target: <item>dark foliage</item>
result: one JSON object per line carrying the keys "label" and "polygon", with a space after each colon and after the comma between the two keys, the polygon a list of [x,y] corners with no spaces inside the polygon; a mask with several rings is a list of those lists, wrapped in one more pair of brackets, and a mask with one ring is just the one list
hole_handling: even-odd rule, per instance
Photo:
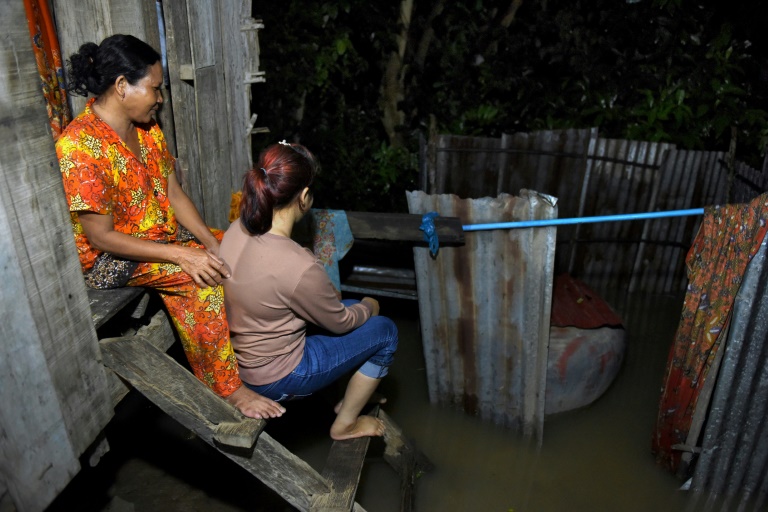
{"label": "dark foliage", "polygon": [[768,38],[764,30],[764,7],[756,0],[726,4],[710,0],[693,3],[676,0],[552,0],[541,2],[522,0],[509,25],[503,21],[516,1],[486,0],[450,2],[414,0],[401,71],[403,99],[398,104],[403,113],[400,142],[391,140],[382,124],[382,78],[400,30],[400,3],[351,0],[332,2],[311,0],[279,4],[255,1],[255,15],[266,22],[262,37],[262,66],[267,72],[267,83],[254,89],[254,108],[273,133],[256,143],[261,147],[282,138],[299,141],[316,151],[323,169],[316,192],[319,206],[363,210],[405,210],[404,190],[416,188],[418,135],[425,132],[433,115],[439,132],[489,136],[542,129],[598,126],[602,136],[670,142],[689,149],[727,150],[734,138],[740,158],[759,168],[768,135]]}

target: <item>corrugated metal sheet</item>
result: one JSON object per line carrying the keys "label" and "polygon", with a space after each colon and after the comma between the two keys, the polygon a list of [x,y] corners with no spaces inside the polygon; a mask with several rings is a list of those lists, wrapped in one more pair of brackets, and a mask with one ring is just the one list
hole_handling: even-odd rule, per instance
{"label": "corrugated metal sheet", "polygon": [[[667,144],[609,139],[598,139],[595,146],[588,159],[579,208],[579,217],[651,211],[650,206],[659,188],[659,170],[664,153],[672,146]],[[570,249],[569,272],[597,289],[628,286],[635,266],[644,229],[644,222],[581,223],[576,230],[576,240],[587,240],[591,242],[573,244]]]}
{"label": "corrugated metal sheet", "polygon": [[747,202],[764,191],[768,189],[768,159],[768,155],[766,155],[765,163],[762,170],[752,168],[745,164],[741,163],[737,163],[735,167],[735,174],[734,179],[731,185],[730,196],[730,202],[735,203],[740,203]]}
{"label": "corrugated metal sheet", "polygon": [[766,258],[766,241],[748,267],[734,306],[733,316],[724,355],[720,367],[702,442],[702,452],[694,470],[692,489],[700,505],[695,509],[728,511],[737,510],[765,510],[768,505],[768,401],[768,262]]}
{"label": "corrugated metal sheet", "polygon": [[463,198],[495,197],[499,168],[498,161],[500,145],[500,139],[490,138],[444,135],[437,138],[436,169],[440,170],[435,176],[428,193],[451,193]]}
{"label": "corrugated metal sheet", "polygon": [[[422,334],[430,400],[435,403],[452,404],[467,412],[506,426],[516,427],[541,442],[542,438],[556,227],[535,229],[480,231],[466,234],[466,246],[441,248],[437,256],[432,259],[427,248],[414,248],[414,255]],[[557,218],[557,207],[553,197],[521,190],[521,198],[503,194],[496,198],[465,200],[452,195],[428,195],[419,191],[407,193],[410,213],[436,211],[445,216],[456,216],[470,223]]]}
{"label": "corrugated metal sheet", "polygon": [[[433,148],[424,154],[435,154],[434,160],[426,163],[427,193],[449,193],[468,198],[491,197],[503,192],[515,194],[521,189],[531,189],[557,197],[561,217],[572,217],[686,209],[728,202],[741,202],[755,197],[768,186],[768,172],[752,169],[741,163],[735,164],[735,174],[729,187],[727,156],[724,152],[683,151],[668,144],[598,138],[596,129],[573,130],[504,135],[499,139],[441,135],[433,138]],[[618,288],[655,293],[677,293],[683,291],[687,283],[684,260],[690,244],[698,229],[700,218],[689,216],[639,221],[561,226],[557,235],[556,272],[568,272],[600,291]]]}
{"label": "corrugated metal sheet", "polygon": [[[642,244],[638,251],[629,287],[631,291],[639,290],[652,293],[673,293],[685,290],[687,283],[685,260],[691,242],[698,230],[701,219],[698,215],[645,221]],[[659,171],[658,188],[653,201],[649,204],[648,211],[665,211],[701,207],[725,202],[727,173],[722,165],[723,153],[691,151],[669,149]]]}

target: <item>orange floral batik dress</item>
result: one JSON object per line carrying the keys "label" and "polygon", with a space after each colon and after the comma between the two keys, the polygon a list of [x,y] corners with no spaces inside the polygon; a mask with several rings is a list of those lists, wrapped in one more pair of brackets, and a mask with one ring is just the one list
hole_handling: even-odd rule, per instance
{"label": "orange floral batik dress", "polygon": [[[221,286],[201,288],[177,265],[170,263],[153,263],[124,260],[98,250],[90,245],[79,220],[79,213],[84,211],[113,216],[114,230],[148,241],[204,248],[178,223],[168,197],[168,177],[174,172],[175,160],[168,150],[162,132],[156,123],[137,127],[141,153],[135,156],[113,130],[93,112],[91,98],[82,114],[70,123],[57,141],[56,147],[80,262],[88,285],[97,288],[124,286],[149,287],[158,290],[180,336],[187,357],[195,375],[221,396],[227,396],[241,386],[235,355],[230,342]],[[223,232],[211,230],[220,241]]]}

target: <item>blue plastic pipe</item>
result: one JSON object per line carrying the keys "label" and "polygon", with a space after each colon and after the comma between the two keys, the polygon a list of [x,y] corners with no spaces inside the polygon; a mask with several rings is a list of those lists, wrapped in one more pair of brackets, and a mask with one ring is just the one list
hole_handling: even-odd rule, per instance
{"label": "blue plastic pipe", "polygon": [[704,208],[698,208],[694,209],[653,212],[597,216],[578,218],[548,219],[495,223],[464,225],[462,227],[464,231],[473,231],[538,227],[564,225],[601,222],[623,221],[674,217],[694,215],[702,215],[704,212]]}

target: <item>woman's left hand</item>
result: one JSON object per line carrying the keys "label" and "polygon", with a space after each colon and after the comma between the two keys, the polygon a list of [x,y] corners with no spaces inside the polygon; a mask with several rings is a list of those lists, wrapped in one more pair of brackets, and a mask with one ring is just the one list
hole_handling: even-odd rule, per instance
{"label": "woman's left hand", "polygon": [[190,275],[197,285],[203,288],[220,284],[222,277],[226,278],[230,277],[231,273],[226,263],[217,256],[206,250],[191,247],[177,246],[172,246],[177,255],[174,259],[184,272]]}

